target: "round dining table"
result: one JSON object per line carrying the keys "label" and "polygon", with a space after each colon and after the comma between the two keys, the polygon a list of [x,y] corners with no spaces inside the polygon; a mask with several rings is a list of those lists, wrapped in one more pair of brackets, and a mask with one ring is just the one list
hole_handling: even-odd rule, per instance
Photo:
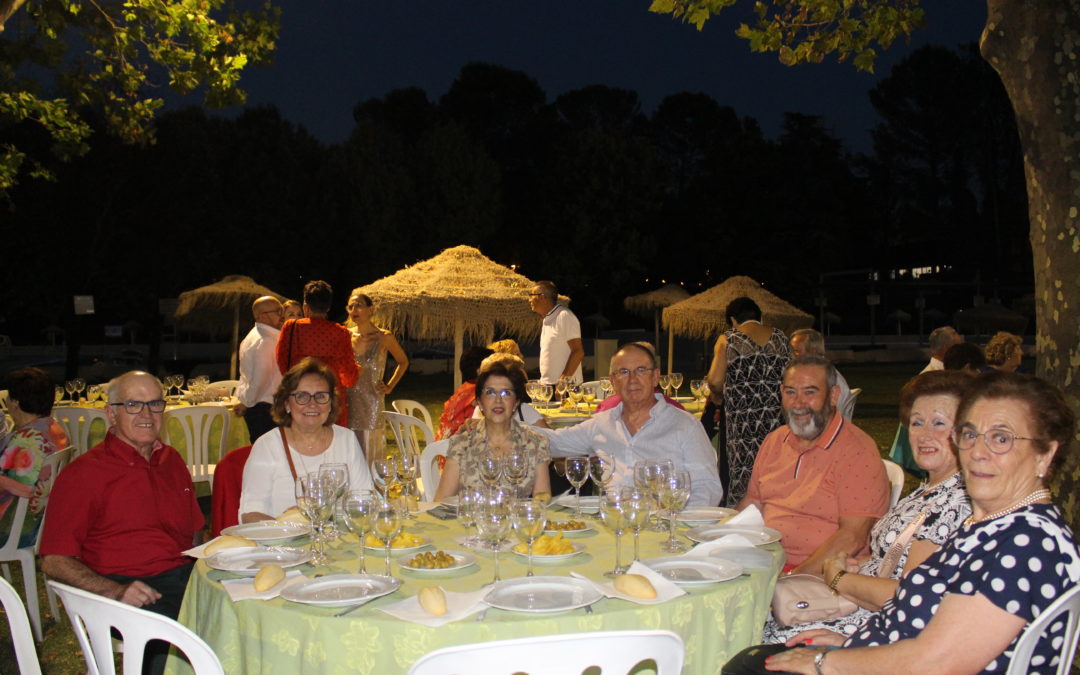
{"label": "round dining table", "polygon": [[[491,608],[436,628],[395,618],[379,609],[415,595],[426,586],[441,585],[446,591],[471,592],[491,584],[493,576],[493,553],[476,550],[477,564],[468,568],[434,574],[404,570],[398,563],[414,555],[412,551],[392,557],[391,572],[403,584],[392,594],[371,601],[342,617],[339,609],[298,604],[281,598],[232,601],[220,581],[237,577],[198,561],[188,583],[179,620],[211,645],[227,673],[379,673],[404,673],[422,655],[442,647],[537,635],[620,630],[667,629],[681,636],[685,644],[684,673],[716,673],[736,652],[759,641],[776,580],[786,558],[778,542],[760,547],[771,553],[772,565],[764,568],[745,569],[743,575],[724,582],[682,587],[686,594],[659,604],[644,605],[617,598],[602,598],[590,607],[554,614],[535,614]],[[600,583],[614,564],[614,534],[597,520],[588,519],[590,530],[569,540],[582,545],[584,551],[565,560],[547,563],[535,556],[534,574],[567,576],[574,571]],[[407,523],[406,531],[430,540],[430,550],[466,551],[461,542],[468,532],[455,519],[441,520],[423,512]],[[298,568],[306,577],[359,572],[358,545],[350,535],[328,548],[328,565],[315,567],[305,564]],[[503,580],[526,576],[526,557],[507,551],[500,554],[500,573]],[[659,547],[667,535],[643,530],[640,540],[641,559],[665,556]],[[366,549],[366,572],[381,575],[385,569],[382,550]],[[189,673],[189,665],[174,654],[169,661],[167,673]],[[631,534],[625,534],[622,547],[623,563],[629,564],[633,551]],[[549,518],[564,521],[572,515],[552,509]]]}

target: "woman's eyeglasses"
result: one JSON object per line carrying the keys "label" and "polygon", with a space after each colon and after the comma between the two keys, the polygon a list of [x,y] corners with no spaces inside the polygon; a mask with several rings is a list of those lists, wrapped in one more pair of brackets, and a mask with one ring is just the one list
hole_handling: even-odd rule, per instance
{"label": "woman's eyeglasses", "polygon": [[970,450],[981,436],[985,445],[993,454],[1002,455],[1010,452],[1014,445],[1015,440],[1031,440],[1035,441],[1044,440],[1038,438],[1017,436],[1010,431],[1003,429],[991,429],[982,433],[977,432],[975,428],[969,425],[964,425],[952,433],[954,442],[960,450]]}
{"label": "woman's eyeglasses", "polygon": [[482,392],[482,397],[490,399],[498,398],[502,399],[506,399],[516,396],[514,390],[510,389],[501,389],[497,390],[492,388],[484,388]]}
{"label": "woman's eyeglasses", "polygon": [[329,403],[331,399],[331,394],[328,392],[317,392],[313,394],[306,392],[295,392],[289,395],[295,400],[298,405],[308,405],[313,399],[316,404],[324,405]]}

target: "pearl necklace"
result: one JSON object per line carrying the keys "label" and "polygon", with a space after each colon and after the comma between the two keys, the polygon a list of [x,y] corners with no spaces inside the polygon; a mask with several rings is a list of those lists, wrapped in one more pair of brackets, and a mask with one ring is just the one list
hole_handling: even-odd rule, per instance
{"label": "pearl necklace", "polygon": [[1050,499],[1052,496],[1048,489],[1042,488],[1031,493],[1015,504],[1005,509],[990,514],[981,518],[976,519],[974,515],[969,516],[964,522],[965,527],[969,526],[975,523],[989,521],[1008,514],[1044,499]]}

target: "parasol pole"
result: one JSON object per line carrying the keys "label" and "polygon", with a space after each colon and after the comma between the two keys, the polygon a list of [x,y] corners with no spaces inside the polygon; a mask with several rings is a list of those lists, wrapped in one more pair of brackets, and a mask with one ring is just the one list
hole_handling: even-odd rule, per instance
{"label": "parasol pole", "polygon": [[657,350],[660,346],[660,324],[661,308],[657,306],[654,310],[654,345]]}
{"label": "parasol pole", "polygon": [[460,362],[463,350],[463,334],[464,330],[462,317],[458,316],[455,320],[454,347],[454,361],[452,365],[452,369],[454,373],[454,389],[455,391],[462,385],[462,378],[460,370],[457,366]]}
{"label": "parasol pole", "polygon": [[232,331],[230,366],[230,379],[237,380],[238,358],[238,341],[239,319],[239,302],[237,302],[234,308],[233,326]]}
{"label": "parasol pole", "polygon": [[668,333],[668,375],[672,372],[673,355],[674,343],[674,331],[669,328]]}

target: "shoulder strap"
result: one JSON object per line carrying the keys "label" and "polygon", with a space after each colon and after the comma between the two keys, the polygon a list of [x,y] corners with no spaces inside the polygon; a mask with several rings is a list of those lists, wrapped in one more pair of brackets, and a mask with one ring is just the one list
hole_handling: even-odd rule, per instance
{"label": "shoulder strap", "polygon": [[291,457],[291,454],[284,427],[279,427],[280,432],[285,454],[294,482],[296,481],[298,477],[295,468],[294,463]]}

